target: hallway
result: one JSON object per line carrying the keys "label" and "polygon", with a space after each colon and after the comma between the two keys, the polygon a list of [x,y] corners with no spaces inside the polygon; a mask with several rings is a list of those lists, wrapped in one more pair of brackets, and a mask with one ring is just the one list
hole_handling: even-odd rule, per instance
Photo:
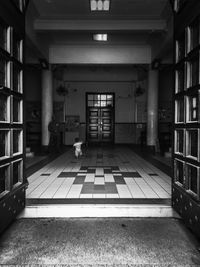
{"label": "hallway", "polygon": [[104,203],[110,203],[111,199],[115,203],[131,203],[135,204],[140,203],[161,203],[163,200],[170,201],[171,195],[171,178],[166,174],[139,156],[130,148],[123,146],[117,146],[114,148],[89,148],[85,150],[83,156],[78,160],[74,158],[74,153],[72,149],[66,152],[28,177],[29,184],[26,195],[28,203],[40,203],[41,199],[43,204],[66,203],[73,203],[73,200],[79,199],[80,204],[83,199],[94,200],[104,199]]}

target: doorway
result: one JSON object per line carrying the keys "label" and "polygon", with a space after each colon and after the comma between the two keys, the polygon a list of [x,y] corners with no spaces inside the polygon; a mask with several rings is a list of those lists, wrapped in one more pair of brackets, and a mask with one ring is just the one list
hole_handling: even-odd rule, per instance
{"label": "doorway", "polygon": [[114,110],[115,112],[114,105],[114,93],[108,93],[110,94],[102,93],[86,93],[86,122],[87,120],[86,134],[87,142],[97,144],[102,143],[109,144],[114,143]]}

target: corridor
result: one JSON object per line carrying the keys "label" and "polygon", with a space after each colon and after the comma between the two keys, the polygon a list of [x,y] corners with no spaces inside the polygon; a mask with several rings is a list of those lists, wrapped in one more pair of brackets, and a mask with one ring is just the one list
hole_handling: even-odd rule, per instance
{"label": "corridor", "polygon": [[48,204],[61,203],[73,203],[73,199],[79,199],[80,204],[83,199],[104,199],[104,203],[110,203],[109,200],[119,203],[133,203],[160,203],[164,198],[167,202],[171,197],[171,178],[166,174],[139,156],[130,148],[123,146],[112,148],[89,148],[85,150],[83,155],[79,160],[75,159],[73,150],[71,149],[63,154],[28,177],[29,185],[26,193],[27,197],[28,203],[40,203],[40,199],[44,203]]}

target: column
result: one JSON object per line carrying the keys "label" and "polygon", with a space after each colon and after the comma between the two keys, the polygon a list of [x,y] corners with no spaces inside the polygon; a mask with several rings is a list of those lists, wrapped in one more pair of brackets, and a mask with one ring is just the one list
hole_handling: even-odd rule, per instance
{"label": "column", "polygon": [[51,69],[46,70],[45,68],[43,71],[42,69],[42,101],[41,99],[42,105],[42,146],[44,147],[48,147],[50,135],[48,129],[48,125],[52,118],[53,112],[53,82],[52,73]]}
{"label": "column", "polygon": [[148,75],[148,86],[147,105],[147,147],[151,149],[151,151],[155,152],[157,140],[158,138],[158,70],[154,70],[150,69]]}

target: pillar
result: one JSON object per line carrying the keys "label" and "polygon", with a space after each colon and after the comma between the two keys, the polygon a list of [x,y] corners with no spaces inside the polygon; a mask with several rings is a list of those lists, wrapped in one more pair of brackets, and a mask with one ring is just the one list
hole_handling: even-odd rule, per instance
{"label": "pillar", "polygon": [[155,152],[158,136],[158,70],[154,70],[150,69],[148,75],[148,85],[147,104],[147,146],[151,151]]}
{"label": "pillar", "polygon": [[42,101],[41,99],[42,105],[42,146],[44,147],[48,147],[50,135],[48,129],[48,125],[52,118],[53,112],[53,82],[52,73],[51,69],[46,70],[45,68],[43,71],[42,69]]}

